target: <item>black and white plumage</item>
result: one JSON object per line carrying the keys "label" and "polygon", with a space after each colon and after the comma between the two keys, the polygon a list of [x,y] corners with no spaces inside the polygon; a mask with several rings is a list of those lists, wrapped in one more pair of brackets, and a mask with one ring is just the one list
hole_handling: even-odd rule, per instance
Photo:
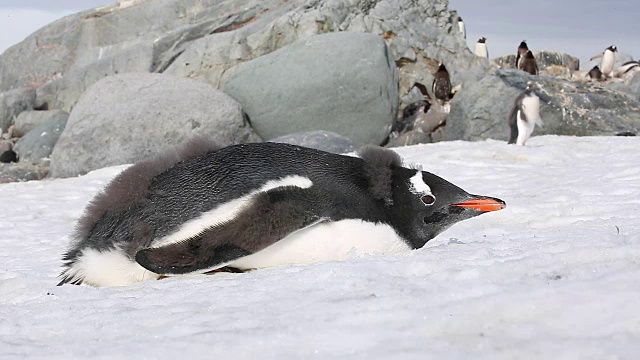
{"label": "black and white plumage", "polygon": [[593,59],[601,58],[600,70],[605,77],[610,77],[613,71],[614,66],[615,62],[615,53],[617,52],[617,48],[614,44],[605,49],[602,53],[592,57],[590,60],[595,60]]}
{"label": "black and white plumage", "polygon": [[517,51],[516,56],[515,68],[518,69],[522,70],[522,65],[521,61],[526,53],[529,51],[528,44],[527,46],[526,40],[523,40],[518,47]]}
{"label": "black and white plumage", "polygon": [[465,24],[463,20],[459,15],[457,20],[459,32],[462,34],[464,39],[466,39],[467,35],[466,32],[466,28]]}
{"label": "black and white plumage", "polygon": [[420,248],[428,241],[455,223],[506,206],[500,199],[472,195],[433,174],[403,166],[400,157],[393,151],[377,147],[364,149],[357,158],[292,145],[268,142],[237,145],[221,148],[198,142],[171,157],[162,157],[141,162],[126,169],[91,201],[78,223],[72,244],[65,256],[60,285],[66,283],[100,286],[118,286],[175,274],[203,273],[225,267],[243,270],[286,264],[338,260],[365,254],[386,254]]}
{"label": "black and white plumage", "polygon": [[489,59],[489,55],[485,37],[481,37],[476,43],[474,50],[474,54],[477,56]]}
{"label": "black and white plumage", "polygon": [[640,70],[640,62],[638,61],[628,61],[623,64],[618,68],[615,71],[616,75],[618,76],[622,76],[632,71],[635,71]]}
{"label": "black and white plumage", "polygon": [[527,72],[532,75],[538,75],[538,68],[537,63],[533,54],[530,50],[528,50],[520,61],[521,61],[521,70]]}
{"label": "black and white plumage", "polygon": [[603,75],[599,67],[596,65],[588,72],[588,76],[593,80],[598,81],[602,81],[603,79]]}
{"label": "black and white plumage", "polygon": [[516,98],[515,103],[509,115],[508,120],[509,126],[511,131],[510,134],[509,144],[524,145],[534,131],[536,124],[541,125],[542,121],[540,114],[540,99],[536,92],[539,86],[535,83],[529,82],[523,93]]}

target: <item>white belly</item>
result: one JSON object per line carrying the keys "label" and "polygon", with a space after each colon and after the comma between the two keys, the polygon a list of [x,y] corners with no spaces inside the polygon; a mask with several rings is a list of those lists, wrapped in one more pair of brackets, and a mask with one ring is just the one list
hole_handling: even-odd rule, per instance
{"label": "white belly", "polygon": [[613,68],[615,61],[615,53],[609,50],[606,50],[603,56],[600,69],[601,69],[601,71],[604,75],[609,76],[613,70]]}
{"label": "white belly", "polygon": [[352,219],[335,222],[318,224],[294,233],[261,251],[229,263],[228,266],[243,269],[263,268],[286,264],[304,264],[347,259],[369,255],[393,254],[407,251],[411,249],[390,226]]}
{"label": "white belly", "polygon": [[475,55],[485,58],[489,58],[488,53],[487,47],[485,43],[476,43],[475,48],[475,52],[474,50]]}

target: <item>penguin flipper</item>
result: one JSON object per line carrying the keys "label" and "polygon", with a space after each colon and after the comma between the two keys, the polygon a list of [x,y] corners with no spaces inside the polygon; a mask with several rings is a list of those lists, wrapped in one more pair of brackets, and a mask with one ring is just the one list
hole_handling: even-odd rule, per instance
{"label": "penguin flipper", "polygon": [[508,144],[515,144],[518,136],[517,121],[517,117],[518,109],[517,105],[512,108],[508,118],[508,123],[511,131],[510,132],[510,140],[509,138]]}
{"label": "penguin flipper", "polygon": [[592,61],[596,59],[602,58],[604,55],[604,53],[600,53],[600,54],[595,55],[590,58],[590,61]]}
{"label": "penguin flipper", "polygon": [[224,223],[215,225],[192,237],[163,245],[142,249],[136,253],[135,258],[140,265],[156,274],[177,274],[204,273],[227,265],[235,260],[255,253],[275,243],[296,231],[329,219],[314,212],[314,201],[308,190],[295,187],[281,187],[257,194],[252,200],[251,204],[238,213],[236,217]]}

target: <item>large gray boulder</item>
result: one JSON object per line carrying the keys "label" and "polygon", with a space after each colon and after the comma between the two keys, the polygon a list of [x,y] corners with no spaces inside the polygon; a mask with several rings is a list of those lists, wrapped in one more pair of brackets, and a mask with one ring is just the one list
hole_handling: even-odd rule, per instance
{"label": "large gray boulder", "polygon": [[14,149],[18,156],[20,163],[26,163],[36,165],[41,164],[50,157],[53,149],[65,127],[69,116],[58,116],[51,119],[32,130],[27,133],[16,142]]}
{"label": "large gray boulder", "polygon": [[239,103],[220,91],[202,82],[158,74],[123,74],[104,78],[85,92],[71,114],[66,127],[53,151],[51,162],[51,177],[67,177],[79,175],[95,169],[113,165],[132,163],[184,142],[195,136],[209,137],[223,146],[238,143],[260,141],[245,120]]}
{"label": "large gray boulder", "polygon": [[24,111],[19,114],[15,120],[14,129],[13,134],[18,137],[24,136],[27,133],[47,123],[53,122],[66,124],[66,122],[70,114],[61,110],[37,111],[30,111]]}
{"label": "large gray boulder", "polygon": [[269,140],[270,142],[283,143],[307,147],[333,153],[342,154],[352,152],[357,150],[358,146],[350,140],[338,134],[327,131],[308,131],[310,132],[305,132],[290,134]]}
{"label": "large gray boulder", "polygon": [[16,117],[23,111],[33,109],[36,98],[36,94],[35,90],[22,88],[4,92],[0,92],[0,132],[6,132],[10,126],[14,123]]}
{"label": "large gray boulder", "polygon": [[[559,66],[567,68],[571,72],[580,70],[580,63],[579,59],[568,54],[554,51],[534,51],[533,54],[537,64],[540,70],[544,70],[549,67],[554,66]],[[493,59],[493,62],[499,66],[505,68],[514,68],[516,57],[515,53]]]}
{"label": "large gray boulder", "polygon": [[225,86],[224,91],[240,102],[251,120],[253,128],[265,140],[292,133],[315,130],[332,131],[348,138],[359,144],[381,144],[387,136],[398,109],[398,79],[395,65],[382,38],[373,34],[344,32],[319,35],[302,40],[272,53],[243,64]]}
{"label": "large gray boulder", "polygon": [[541,87],[541,115],[545,126],[536,128],[534,135],[550,134],[583,136],[600,135],[615,135],[626,132],[640,133],[640,101],[628,94],[611,89],[596,83],[578,83],[555,78],[532,76],[516,69],[499,69],[495,73],[469,85],[453,99],[451,112],[448,117],[445,129],[447,140],[479,140],[489,138],[507,140],[509,135],[507,118],[516,97],[525,89],[527,81],[536,81]]}

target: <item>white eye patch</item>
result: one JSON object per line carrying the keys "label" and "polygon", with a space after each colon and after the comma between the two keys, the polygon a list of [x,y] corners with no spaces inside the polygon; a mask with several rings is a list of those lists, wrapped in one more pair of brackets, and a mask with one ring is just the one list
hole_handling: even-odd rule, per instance
{"label": "white eye patch", "polygon": [[432,192],[430,187],[425,183],[422,176],[422,172],[418,170],[414,176],[409,179],[409,190],[413,193],[421,197],[429,196],[433,198],[434,200],[431,204],[426,205],[431,205],[435,200],[435,197]]}

